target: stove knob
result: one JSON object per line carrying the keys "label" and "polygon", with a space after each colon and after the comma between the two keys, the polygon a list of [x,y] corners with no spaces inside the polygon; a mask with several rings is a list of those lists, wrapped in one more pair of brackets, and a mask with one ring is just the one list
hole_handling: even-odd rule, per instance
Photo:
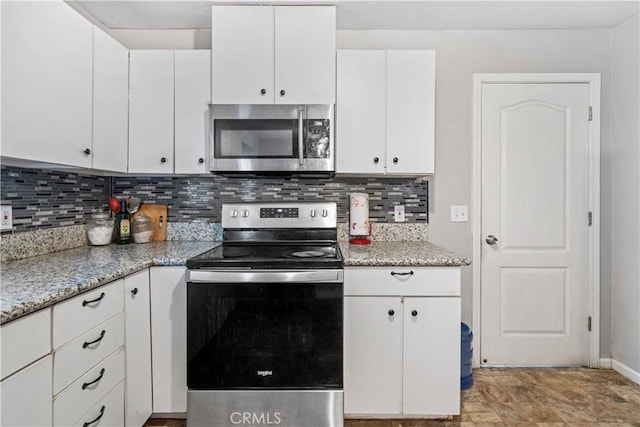
{"label": "stove knob", "polygon": [[229,214],[232,218],[236,218],[238,216],[238,212],[235,210],[231,210],[229,213]]}
{"label": "stove knob", "polygon": [[312,209],[310,213],[310,215],[313,219],[316,215],[316,210],[314,209]]}
{"label": "stove knob", "polygon": [[323,209],[322,212],[322,217],[327,217],[328,215],[328,211],[327,209]]}
{"label": "stove knob", "polygon": [[246,217],[245,218],[249,216],[249,211],[247,210],[243,210],[242,215],[242,217]]}

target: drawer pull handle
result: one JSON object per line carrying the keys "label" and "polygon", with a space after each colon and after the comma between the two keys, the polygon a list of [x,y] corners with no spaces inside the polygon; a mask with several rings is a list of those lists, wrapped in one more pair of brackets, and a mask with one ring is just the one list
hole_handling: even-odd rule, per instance
{"label": "drawer pull handle", "polygon": [[395,312],[393,309],[389,309],[391,310],[388,310],[388,315],[390,316],[394,316]]}
{"label": "drawer pull handle", "polygon": [[103,405],[101,408],[99,416],[93,420],[92,421],[83,423],[83,427],[88,427],[92,424],[96,423],[97,422],[101,419],[104,414],[105,408],[107,408]]}
{"label": "drawer pull handle", "polygon": [[82,388],[82,390],[84,390],[89,386],[101,380],[105,372],[105,368],[102,368],[98,377],[92,381],[87,383],[83,383]]}
{"label": "drawer pull handle", "polygon": [[418,311],[416,310],[412,310],[411,314],[413,317],[417,317],[418,313]]}
{"label": "drawer pull handle", "polygon": [[105,296],[105,294],[103,291],[100,296],[101,297],[95,298],[97,299],[86,301],[88,300],[84,300],[82,304],[83,307],[88,306],[86,305],[101,301]]}
{"label": "drawer pull handle", "polygon": [[135,288],[131,290],[132,295],[137,295],[138,291],[138,288]]}
{"label": "drawer pull handle", "polygon": [[106,333],[105,329],[104,331],[103,329],[99,337],[96,339],[92,341],[83,343],[83,349],[85,349],[90,345],[97,343],[103,339]]}
{"label": "drawer pull handle", "polygon": [[393,276],[411,276],[415,273],[413,271],[405,272],[398,272],[392,271],[390,274]]}

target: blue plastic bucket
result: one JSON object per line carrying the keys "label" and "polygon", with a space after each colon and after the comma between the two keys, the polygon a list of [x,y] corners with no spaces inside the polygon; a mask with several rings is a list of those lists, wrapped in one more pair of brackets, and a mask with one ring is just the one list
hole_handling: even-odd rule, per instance
{"label": "blue plastic bucket", "polygon": [[472,367],[473,349],[472,344],[473,338],[473,334],[468,325],[461,323],[461,362],[460,371],[461,391],[470,388],[473,384],[473,372]]}

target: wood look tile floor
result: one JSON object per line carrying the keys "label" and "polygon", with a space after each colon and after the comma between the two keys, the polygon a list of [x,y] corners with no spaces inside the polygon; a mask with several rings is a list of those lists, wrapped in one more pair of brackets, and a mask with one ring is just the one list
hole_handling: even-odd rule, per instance
{"label": "wood look tile floor", "polygon": [[[584,427],[596,426],[611,427],[640,427],[640,386],[612,370],[605,369],[599,370],[584,368],[541,368],[537,369],[521,368],[483,368],[474,370],[474,386],[461,394],[461,415],[449,420],[388,419],[382,420],[345,420],[345,427],[436,427],[440,426],[481,427],[520,426],[559,427],[563,426]],[[150,427],[186,427],[185,420],[150,419],[145,426]]]}

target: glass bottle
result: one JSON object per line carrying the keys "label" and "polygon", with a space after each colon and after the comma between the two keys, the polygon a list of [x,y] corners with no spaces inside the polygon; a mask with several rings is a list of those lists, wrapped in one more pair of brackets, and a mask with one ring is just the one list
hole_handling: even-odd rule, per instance
{"label": "glass bottle", "polygon": [[118,244],[127,244],[131,243],[131,214],[127,210],[127,204],[126,200],[122,200],[120,207],[120,211],[116,215],[115,221],[116,229],[116,237],[115,242]]}
{"label": "glass bottle", "polygon": [[113,236],[114,224],[114,220],[110,218],[109,214],[100,212],[91,214],[91,220],[86,224],[87,235],[91,245],[106,245],[110,243]]}

